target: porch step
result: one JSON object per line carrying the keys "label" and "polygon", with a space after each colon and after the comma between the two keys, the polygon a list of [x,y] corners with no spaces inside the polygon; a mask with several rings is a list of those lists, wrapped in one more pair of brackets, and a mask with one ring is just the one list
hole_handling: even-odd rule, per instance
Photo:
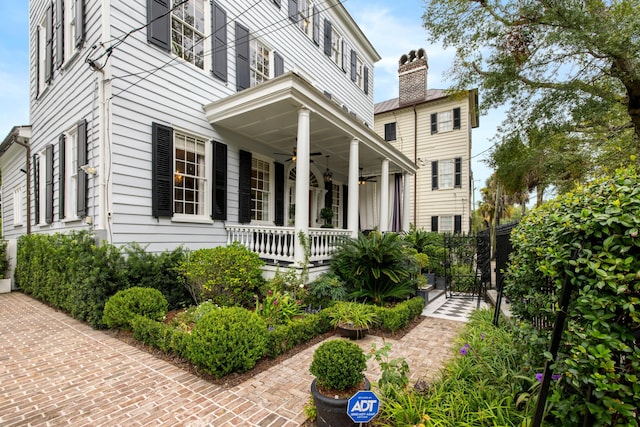
{"label": "porch step", "polygon": [[[511,318],[511,308],[510,304],[507,299],[503,296],[500,309],[502,315],[506,318]],[[491,289],[487,291],[488,302],[494,307],[496,306],[497,298],[497,290]]]}

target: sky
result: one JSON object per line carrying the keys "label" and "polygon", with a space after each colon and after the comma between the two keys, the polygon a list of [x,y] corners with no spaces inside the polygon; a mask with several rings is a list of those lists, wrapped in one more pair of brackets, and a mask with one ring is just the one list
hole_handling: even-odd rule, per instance
{"label": "sky", "polygon": [[[374,86],[374,102],[398,97],[397,67],[400,55],[423,47],[427,54],[429,70],[427,87],[434,89],[448,89],[454,82],[445,80],[453,64],[454,50],[427,43],[428,35],[422,25],[422,16],[425,10],[425,0],[344,0],[344,5],[378,52],[382,59],[375,65]],[[2,0],[0,4],[0,15],[5,18],[0,30],[0,142],[6,137],[13,126],[29,125],[29,77],[28,0]],[[472,168],[476,190],[476,202],[480,201],[477,190],[482,187],[492,172],[483,162],[491,145],[490,141],[504,117],[504,110],[491,110],[480,117],[480,126],[472,132]],[[482,104],[482,92],[479,96]]]}

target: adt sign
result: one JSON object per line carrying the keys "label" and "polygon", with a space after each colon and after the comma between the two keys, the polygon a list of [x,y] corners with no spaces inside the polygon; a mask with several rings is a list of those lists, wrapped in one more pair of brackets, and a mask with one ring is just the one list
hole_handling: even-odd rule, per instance
{"label": "adt sign", "polygon": [[359,391],[350,398],[348,402],[347,412],[349,416],[354,422],[359,423],[369,422],[377,415],[379,408],[379,404],[380,402],[377,396],[371,391]]}

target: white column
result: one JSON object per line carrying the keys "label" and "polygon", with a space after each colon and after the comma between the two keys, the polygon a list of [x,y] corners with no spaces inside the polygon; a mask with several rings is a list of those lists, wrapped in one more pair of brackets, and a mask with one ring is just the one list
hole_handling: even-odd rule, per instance
{"label": "white column", "polygon": [[358,185],[359,167],[359,140],[353,139],[350,144],[349,161],[348,192],[348,229],[350,230],[352,238],[357,238],[358,234],[358,223],[359,189]]}
{"label": "white column", "polygon": [[298,112],[298,122],[296,156],[296,177],[295,210],[295,237],[294,256],[295,264],[302,267],[305,261],[304,248],[299,238],[301,232],[308,239],[309,237],[309,228],[308,224],[309,216],[309,183],[310,161],[310,152],[309,121],[310,111],[305,108],[301,108]]}
{"label": "white column", "polygon": [[389,227],[389,163],[388,159],[383,159],[381,166],[380,195],[379,220],[380,221],[379,228],[380,232],[384,232],[388,231]]}
{"label": "white column", "polygon": [[411,180],[412,175],[405,173],[403,176],[404,181],[403,196],[402,221],[402,231],[409,231],[410,227],[410,219],[411,197]]}

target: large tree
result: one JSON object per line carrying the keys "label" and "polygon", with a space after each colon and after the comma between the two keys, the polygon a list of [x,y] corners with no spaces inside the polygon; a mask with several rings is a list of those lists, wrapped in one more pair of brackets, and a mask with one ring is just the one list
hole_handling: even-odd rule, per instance
{"label": "large tree", "polygon": [[561,185],[571,179],[580,179],[598,167],[621,162],[640,151],[640,0],[428,0],[424,23],[431,40],[456,49],[456,59],[453,68],[457,89],[479,86],[485,109],[509,105],[509,111],[497,138],[498,146],[491,159],[501,181],[516,170],[519,176],[510,183],[516,192],[531,187],[543,188],[547,185]]}

